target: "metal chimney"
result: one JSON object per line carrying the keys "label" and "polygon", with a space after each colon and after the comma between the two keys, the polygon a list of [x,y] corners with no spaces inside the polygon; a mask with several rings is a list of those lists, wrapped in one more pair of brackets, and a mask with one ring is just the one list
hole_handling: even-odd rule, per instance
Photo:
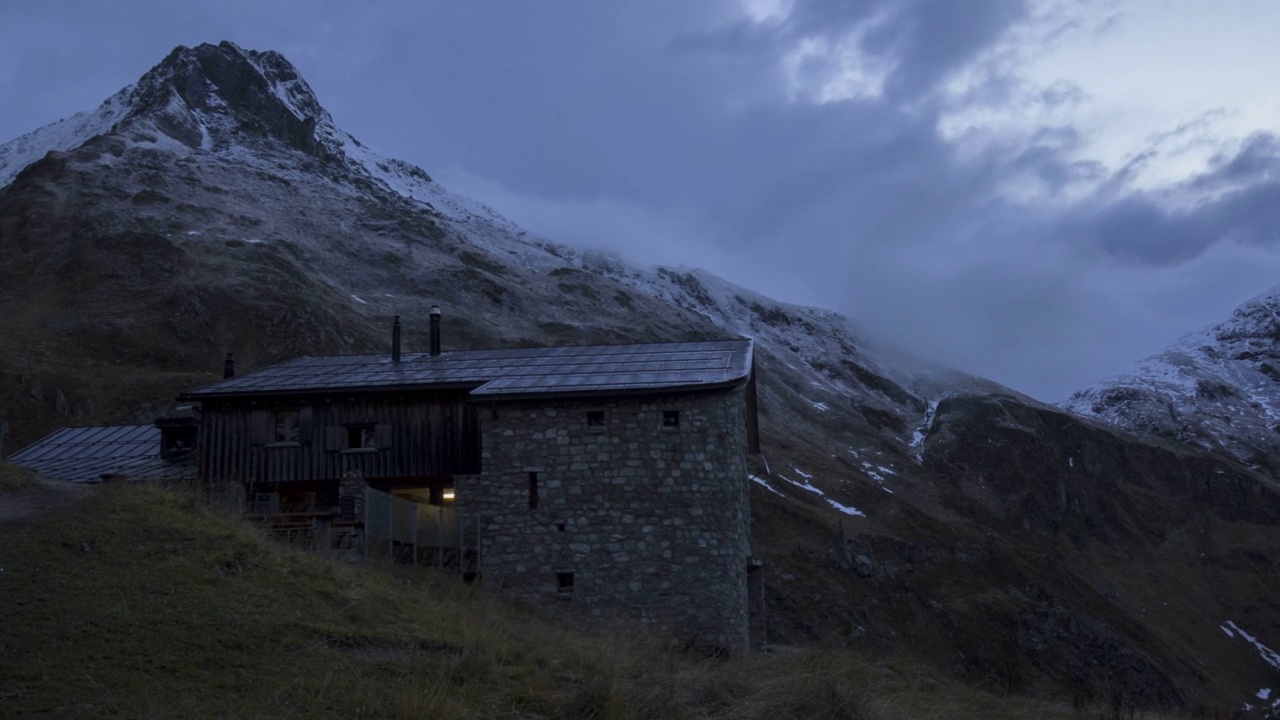
{"label": "metal chimney", "polygon": [[235,377],[235,361],[232,353],[228,352],[225,356],[223,372],[223,378],[227,379]]}
{"label": "metal chimney", "polygon": [[439,306],[433,306],[430,313],[430,356],[434,357],[441,355],[441,311]]}
{"label": "metal chimney", "polygon": [[392,362],[397,364],[401,362],[401,331],[400,316],[394,316],[392,331],[392,345],[391,356]]}

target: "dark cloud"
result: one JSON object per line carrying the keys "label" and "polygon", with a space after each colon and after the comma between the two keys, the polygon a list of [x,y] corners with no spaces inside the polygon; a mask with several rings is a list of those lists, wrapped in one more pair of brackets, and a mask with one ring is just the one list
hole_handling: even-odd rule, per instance
{"label": "dark cloud", "polygon": [[1206,235],[1213,230],[1196,215],[1181,217],[1169,213],[1150,199],[1139,196],[1126,198],[1091,213],[1076,224],[1078,237],[1096,242],[1101,249],[1121,261],[1160,264],[1183,262],[1202,252],[1215,239]]}
{"label": "dark cloud", "polygon": [[989,0],[982,2],[957,3],[950,0],[917,0],[892,17],[892,23],[901,27],[898,40],[891,45],[901,53],[902,61],[887,83],[890,94],[898,98],[909,99],[934,86],[939,79],[958,68],[991,43],[1013,24],[1024,17],[1027,3],[1022,0]]}
{"label": "dark cloud", "polygon": [[[1259,134],[1252,137],[1235,153],[1220,160],[1217,166],[1189,180],[1184,187],[1158,193],[1134,191],[1111,200],[1080,203],[1063,217],[1061,233],[1075,242],[1092,243],[1119,262],[1163,266],[1189,262],[1220,242],[1280,246],[1280,236],[1270,230],[1280,222],[1280,142],[1271,134]],[[1198,199],[1188,207],[1178,202],[1180,194]],[[1159,151],[1153,150],[1141,154],[1138,159],[1150,157]],[[1044,160],[1052,168],[1052,156]],[[1131,175],[1127,167],[1119,172]]]}
{"label": "dark cloud", "polygon": [[777,25],[757,24],[744,19],[698,34],[682,35],[674,45],[679,50],[769,57],[784,54],[805,38],[838,43],[860,28],[860,49],[869,55],[892,61],[895,67],[886,84],[886,91],[897,101],[914,99],[934,86],[938,80],[972,58],[1018,20],[1025,16],[1027,0],[991,0],[979,3],[959,3],[947,0],[796,0],[788,17]]}
{"label": "dark cloud", "polygon": [[1244,184],[1265,183],[1280,180],[1280,139],[1270,133],[1258,133],[1249,137],[1238,152],[1233,155],[1218,158],[1214,170],[1196,178],[1193,187],[1203,189]]}

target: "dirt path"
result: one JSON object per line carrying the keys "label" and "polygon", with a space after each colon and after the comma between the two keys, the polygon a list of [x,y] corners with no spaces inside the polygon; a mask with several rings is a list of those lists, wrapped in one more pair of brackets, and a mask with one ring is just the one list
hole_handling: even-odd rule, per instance
{"label": "dirt path", "polygon": [[6,492],[0,491],[0,532],[12,529],[39,515],[69,506],[89,496],[93,491],[93,485],[77,484],[40,478],[35,485]]}

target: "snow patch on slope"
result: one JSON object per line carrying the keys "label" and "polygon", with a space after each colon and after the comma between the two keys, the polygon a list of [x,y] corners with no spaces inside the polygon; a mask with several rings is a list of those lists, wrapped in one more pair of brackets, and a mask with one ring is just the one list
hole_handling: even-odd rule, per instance
{"label": "snow patch on slope", "polygon": [[778,473],[777,477],[795,486],[823,497],[825,494],[822,490],[806,482],[798,482]]}
{"label": "snow patch on slope", "polygon": [[780,496],[785,497],[785,494],[777,490],[762,478],[756,475],[749,476],[751,481],[761,486],[771,493]]}
{"label": "snow patch on slope", "polygon": [[1247,642],[1254,647],[1264,662],[1274,668],[1280,671],[1280,654],[1260,642],[1257,638],[1243,630],[1236,624],[1232,621],[1227,621],[1223,627],[1224,631],[1228,627],[1243,638]]}
{"label": "snow patch on slope", "polygon": [[837,510],[847,515],[861,517],[866,517],[866,514],[856,508],[844,505],[834,500],[828,498],[827,503]]}
{"label": "snow patch on slope", "polygon": [[924,453],[924,443],[933,425],[936,415],[937,408],[940,401],[939,399],[932,399],[929,404],[923,419],[920,424],[915,430],[909,445],[913,452],[913,455],[918,462],[922,462]]}

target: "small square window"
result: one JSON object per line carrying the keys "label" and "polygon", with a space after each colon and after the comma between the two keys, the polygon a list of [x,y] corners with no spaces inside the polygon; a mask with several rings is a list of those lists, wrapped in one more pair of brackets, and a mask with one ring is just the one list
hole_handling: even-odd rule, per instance
{"label": "small square window", "polygon": [[604,411],[589,411],[586,413],[587,419],[587,428],[594,428],[603,429],[605,425]]}
{"label": "small square window", "polygon": [[371,425],[360,425],[346,427],[347,437],[347,449],[373,448],[376,447],[375,436],[375,428]]}
{"label": "small square window", "polygon": [[561,593],[572,593],[574,590],[574,572],[556,572],[557,591]]}
{"label": "small square window", "polygon": [[300,411],[296,410],[279,410],[274,412],[274,442],[300,442]]}
{"label": "small square window", "polygon": [[662,422],[661,427],[665,430],[677,430],[680,426],[680,411],[663,411],[662,416]]}

